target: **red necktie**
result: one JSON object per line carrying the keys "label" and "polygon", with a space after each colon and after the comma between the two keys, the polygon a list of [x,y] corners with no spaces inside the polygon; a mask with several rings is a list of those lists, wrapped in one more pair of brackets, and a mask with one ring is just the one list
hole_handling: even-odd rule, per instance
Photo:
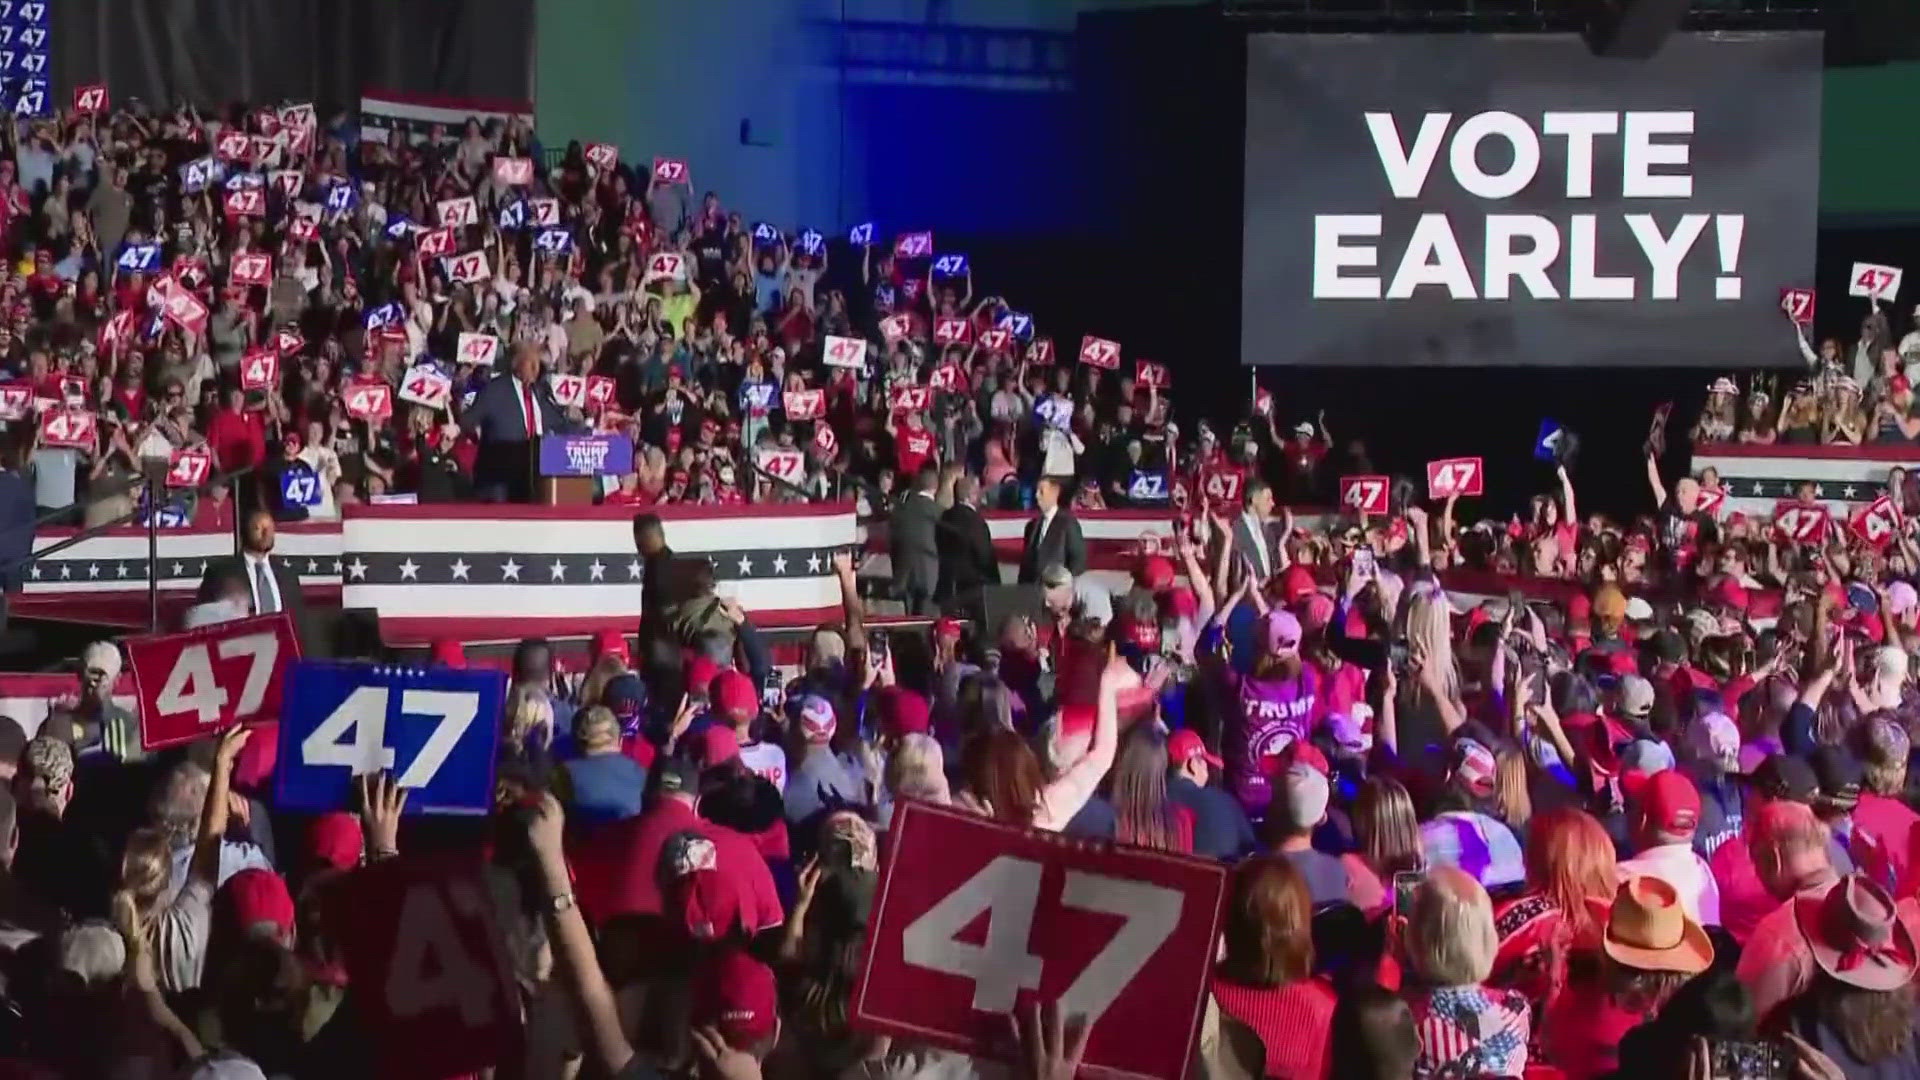
{"label": "red necktie", "polygon": [[531,383],[525,383],[523,387],[523,397],[525,409],[525,422],[529,439],[538,435],[537,414]]}

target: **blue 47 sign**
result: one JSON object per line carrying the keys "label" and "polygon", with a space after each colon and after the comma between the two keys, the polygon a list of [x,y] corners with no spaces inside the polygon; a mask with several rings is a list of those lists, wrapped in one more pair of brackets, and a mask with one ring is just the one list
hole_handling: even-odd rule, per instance
{"label": "blue 47 sign", "polygon": [[491,808],[496,760],[497,732],[507,684],[504,672],[440,668],[420,669],[303,660],[288,672],[283,700],[275,801],[285,809],[321,811],[351,807],[354,776],[386,770],[408,792],[407,813],[484,814]]}

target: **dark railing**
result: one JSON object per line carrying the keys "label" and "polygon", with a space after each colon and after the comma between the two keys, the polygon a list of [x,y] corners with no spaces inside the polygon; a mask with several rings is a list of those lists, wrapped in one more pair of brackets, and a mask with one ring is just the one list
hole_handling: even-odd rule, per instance
{"label": "dark railing", "polygon": [[[149,612],[149,633],[159,630],[158,556],[159,518],[163,511],[177,507],[184,508],[189,497],[203,494],[216,484],[225,483],[232,489],[236,487],[235,481],[257,471],[258,465],[250,465],[211,477],[195,488],[169,489],[164,485],[168,465],[157,462],[146,467],[145,488],[141,503],[132,510],[107,521],[83,528],[73,535],[23,557],[0,563],[8,578],[16,578],[37,562],[115,529],[135,522],[146,514],[149,563],[147,569]],[[35,533],[55,518],[71,516],[75,508],[71,506],[43,513],[35,522]],[[239,553],[243,522],[236,497],[233,527],[234,552]],[[106,499],[125,494],[126,489],[94,497],[81,507],[81,511]],[[155,500],[154,491],[165,493],[165,499]]]}

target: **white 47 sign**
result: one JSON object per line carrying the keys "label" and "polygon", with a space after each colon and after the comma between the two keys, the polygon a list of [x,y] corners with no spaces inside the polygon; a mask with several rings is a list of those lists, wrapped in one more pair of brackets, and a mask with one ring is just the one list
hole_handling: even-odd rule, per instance
{"label": "white 47 sign", "polygon": [[[1011,1012],[1020,990],[1039,991],[1044,961],[1028,949],[1043,879],[1043,864],[1033,860],[1001,855],[904,929],[902,943],[907,963],[972,981],[974,1009],[989,1012]],[[1179,891],[1139,881],[1068,870],[1058,900],[1066,908],[1123,918],[1121,928],[1075,979],[1060,999],[1061,1014],[1082,1016],[1090,1024],[1098,1019],[1172,934],[1180,920],[1184,898]],[[984,945],[973,945],[958,940],[960,933],[985,913],[989,919]]]}
{"label": "white 47 sign", "polygon": [[1849,292],[1850,296],[1891,300],[1897,295],[1903,278],[1903,269],[1876,264],[1856,263],[1851,267]]}

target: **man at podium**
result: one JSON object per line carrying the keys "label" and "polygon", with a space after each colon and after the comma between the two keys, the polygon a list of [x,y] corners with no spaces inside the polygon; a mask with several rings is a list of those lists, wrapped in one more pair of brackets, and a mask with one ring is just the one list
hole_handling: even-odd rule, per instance
{"label": "man at podium", "polygon": [[496,376],[482,387],[460,419],[461,430],[477,437],[478,449],[474,465],[475,495],[485,502],[532,502],[540,436],[582,430],[558,404],[542,374],[540,345],[524,341],[515,346],[509,371]]}

